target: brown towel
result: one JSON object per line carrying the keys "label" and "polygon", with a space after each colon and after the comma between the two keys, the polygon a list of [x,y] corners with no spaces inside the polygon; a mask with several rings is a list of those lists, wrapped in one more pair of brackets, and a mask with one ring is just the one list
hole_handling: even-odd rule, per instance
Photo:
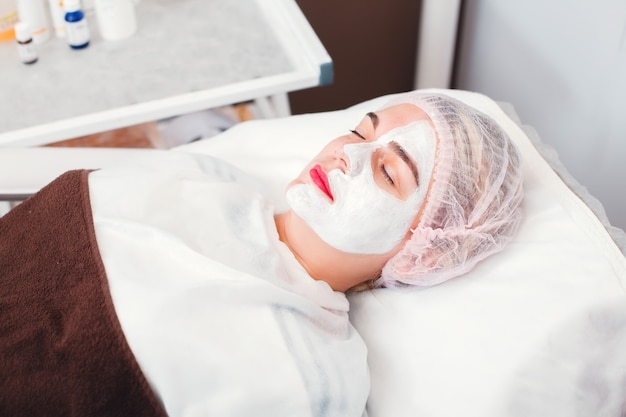
{"label": "brown towel", "polygon": [[165,411],[145,379],[126,341],[114,310],[104,269],[95,239],[88,192],[87,171],[73,171],[63,175],[0,219],[0,416],[166,416]]}

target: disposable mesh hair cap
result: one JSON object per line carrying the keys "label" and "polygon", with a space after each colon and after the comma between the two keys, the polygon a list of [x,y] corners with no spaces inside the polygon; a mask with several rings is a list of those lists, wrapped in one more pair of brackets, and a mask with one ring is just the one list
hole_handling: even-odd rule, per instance
{"label": "disposable mesh hair cap", "polygon": [[504,130],[491,118],[457,99],[441,94],[413,92],[402,95],[392,100],[385,108],[406,102],[423,109],[433,122],[438,140],[432,177],[426,197],[411,237],[399,252],[384,266],[381,276],[374,283],[374,287],[414,286],[432,286],[466,273],[480,261],[499,251],[514,237],[521,219],[520,207],[523,195],[523,179],[518,151]]}

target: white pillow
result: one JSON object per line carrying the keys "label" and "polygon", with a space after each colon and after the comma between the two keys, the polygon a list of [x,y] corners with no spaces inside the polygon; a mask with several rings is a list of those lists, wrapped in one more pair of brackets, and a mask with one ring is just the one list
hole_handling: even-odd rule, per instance
{"label": "white pillow", "polygon": [[[626,409],[626,260],[593,213],[559,178],[535,149],[522,130],[490,99],[479,94],[455,90],[436,90],[464,101],[496,119],[507,131],[522,153],[525,178],[524,218],[517,236],[502,252],[480,263],[470,273],[438,286],[424,289],[381,289],[350,295],[351,319],[368,346],[371,384],[368,412],[370,417],[431,416],[578,416],[621,415]],[[267,182],[274,198],[284,205],[282,193],[286,184],[323,145],[354,127],[366,112],[379,108],[390,97],[381,97],[346,110],[243,123],[212,139],[180,147],[180,151],[199,152],[218,156]]]}

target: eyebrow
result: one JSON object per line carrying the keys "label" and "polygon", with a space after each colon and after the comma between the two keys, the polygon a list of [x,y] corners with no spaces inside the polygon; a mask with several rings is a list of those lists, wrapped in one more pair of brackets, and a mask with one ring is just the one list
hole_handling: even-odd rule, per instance
{"label": "eyebrow", "polygon": [[378,125],[379,121],[379,117],[373,112],[369,112],[365,115],[367,116],[371,119],[371,123],[375,129]]}
{"label": "eyebrow", "polygon": [[419,178],[419,174],[418,169],[414,161],[410,157],[402,146],[395,141],[391,141],[390,144],[391,148],[406,164],[410,169],[413,174],[417,186],[419,187],[420,183]]}

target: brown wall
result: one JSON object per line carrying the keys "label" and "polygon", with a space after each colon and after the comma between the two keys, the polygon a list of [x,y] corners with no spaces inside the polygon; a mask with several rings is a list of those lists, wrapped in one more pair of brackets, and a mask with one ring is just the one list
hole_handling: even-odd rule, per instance
{"label": "brown wall", "polygon": [[333,60],[334,68],[334,81],[332,85],[289,93],[292,114],[341,109],[368,99],[391,93],[413,90],[420,0],[296,0]]}

